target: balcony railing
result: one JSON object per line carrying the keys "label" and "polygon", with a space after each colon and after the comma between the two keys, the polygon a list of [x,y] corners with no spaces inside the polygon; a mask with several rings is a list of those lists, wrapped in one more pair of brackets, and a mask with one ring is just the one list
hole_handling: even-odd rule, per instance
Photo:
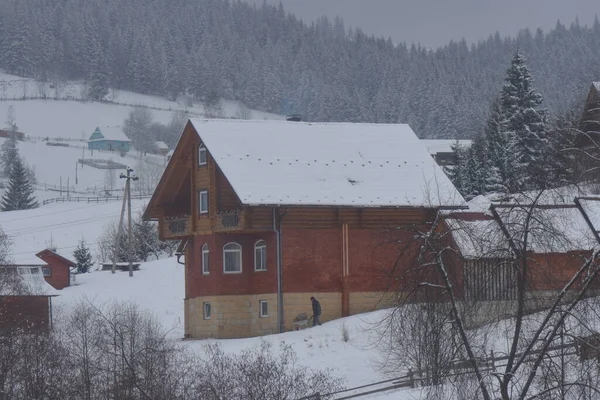
{"label": "balcony railing", "polygon": [[216,224],[215,231],[232,231],[241,230],[244,228],[245,218],[245,214],[243,210],[229,210],[227,211],[221,211],[217,213]]}
{"label": "balcony railing", "polygon": [[192,228],[190,216],[179,216],[177,217],[165,217],[164,224],[164,234],[165,238],[178,238],[188,236],[192,234],[191,229]]}

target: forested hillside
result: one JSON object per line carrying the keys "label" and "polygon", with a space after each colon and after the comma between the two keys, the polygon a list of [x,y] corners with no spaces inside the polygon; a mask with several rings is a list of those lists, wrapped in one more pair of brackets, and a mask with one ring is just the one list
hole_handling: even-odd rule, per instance
{"label": "forested hillside", "polygon": [[544,105],[553,117],[582,99],[591,81],[600,78],[600,22],[589,28],[574,24],[568,28],[559,24],[549,33],[523,31],[517,38],[502,39],[498,34],[469,48],[465,42],[451,43],[435,51],[369,36],[359,30],[347,30],[340,19],[333,22],[324,19],[308,26],[278,7],[266,5],[257,8],[246,3],[210,0],[4,0],[0,3],[0,67],[11,73],[59,82],[65,79],[86,79],[89,83],[88,96],[93,99],[102,99],[110,87],[175,97],[186,90],[203,100],[218,97],[241,100],[249,107],[277,113],[301,113],[306,120],[333,121],[406,122],[422,137],[443,138],[469,138],[482,131],[491,101],[499,91],[513,52],[519,47],[528,59],[536,86],[544,97]]}

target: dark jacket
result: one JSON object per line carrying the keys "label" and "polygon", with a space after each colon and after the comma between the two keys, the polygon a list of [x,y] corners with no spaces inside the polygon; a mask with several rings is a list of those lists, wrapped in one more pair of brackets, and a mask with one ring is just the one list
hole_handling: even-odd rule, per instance
{"label": "dark jacket", "polygon": [[313,314],[316,315],[320,316],[322,312],[320,302],[315,299],[316,300],[312,300],[312,306]]}

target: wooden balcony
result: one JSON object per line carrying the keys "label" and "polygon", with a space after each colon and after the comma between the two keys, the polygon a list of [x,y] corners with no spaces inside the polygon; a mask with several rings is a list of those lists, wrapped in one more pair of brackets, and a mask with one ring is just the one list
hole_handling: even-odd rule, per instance
{"label": "wooden balcony", "polygon": [[178,217],[165,217],[162,221],[162,227],[161,227],[165,240],[174,240],[181,239],[188,236],[192,236],[192,222],[190,216],[180,216]]}
{"label": "wooden balcony", "polygon": [[230,210],[228,211],[221,211],[217,213],[215,223],[214,232],[224,232],[239,231],[245,229],[246,219],[246,214],[244,210]]}

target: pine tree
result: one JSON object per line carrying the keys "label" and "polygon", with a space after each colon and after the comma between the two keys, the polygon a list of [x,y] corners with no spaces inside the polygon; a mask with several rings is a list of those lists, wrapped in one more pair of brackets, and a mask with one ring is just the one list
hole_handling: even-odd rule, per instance
{"label": "pine tree", "polygon": [[[547,170],[548,186],[561,186],[566,184],[575,183],[578,179],[577,172],[578,162],[574,148],[575,137],[579,127],[579,117],[580,113],[573,110],[571,110],[566,113],[555,120],[549,129],[548,138],[548,149],[545,164]],[[582,173],[589,168],[584,167]],[[584,162],[579,164],[586,164]],[[589,177],[583,176],[587,179]]]}
{"label": "pine tree", "polygon": [[7,114],[7,118],[5,123],[6,129],[9,133],[8,138],[4,141],[0,147],[0,160],[2,164],[3,171],[5,176],[10,176],[10,171],[16,160],[19,156],[17,144],[17,133],[18,129],[15,116],[14,108],[11,104],[8,109]]}
{"label": "pine tree", "polygon": [[471,192],[471,188],[468,171],[468,151],[463,148],[457,141],[452,146],[455,160],[455,164],[448,173],[453,184],[461,194],[466,195]]}
{"label": "pine tree", "polygon": [[501,103],[503,118],[503,129],[507,138],[507,160],[506,164],[507,186],[509,190],[514,191],[530,189],[540,184],[539,177],[543,176],[543,165],[546,142],[545,131],[546,111],[537,108],[542,104],[542,97],[532,86],[531,74],[525,63],[525,57],[518,51],[514,56],[506,77],[501,96]]}
{"label": "pine tree", "polygon": [[485,174],[485,193],[491,193],[502,192],[506,191],[505,182],[507,175],[507,142],[502,125],[503,119],[500,100],[495,100],[492,104],[490,114],[488,117],[484,133],[485,147],[485,153],[487,160]]}
{"label": "pine tree", "polygon": [[82,239],[79,243],[77,248],[73,251],[73,257],[75,258],[76,262],[77,273],[87,273],[93,265],[92,256],[89,247],[86,245],[85,240]]}
{"label": "pine tree", "polygon": [[18,156],[15,162],[11,169],[9,179],[8,187],[2,197],[1,207],[3,211],[9,211],[30,209],[37,208],[38,204],[34,196],[34,187],[29,178],[28,173],[21,158]]}
{"label": "pine tree", "polygon": [[139,215],[134,222],[134,240],[135,246],[134,251],[136,260],[140,260],[147,261],[149,255],[152,254],[158,255],[160,251],[160,241],[158,236],[158,232],[155,225],[150,221],[143,219],[141,215]]}

